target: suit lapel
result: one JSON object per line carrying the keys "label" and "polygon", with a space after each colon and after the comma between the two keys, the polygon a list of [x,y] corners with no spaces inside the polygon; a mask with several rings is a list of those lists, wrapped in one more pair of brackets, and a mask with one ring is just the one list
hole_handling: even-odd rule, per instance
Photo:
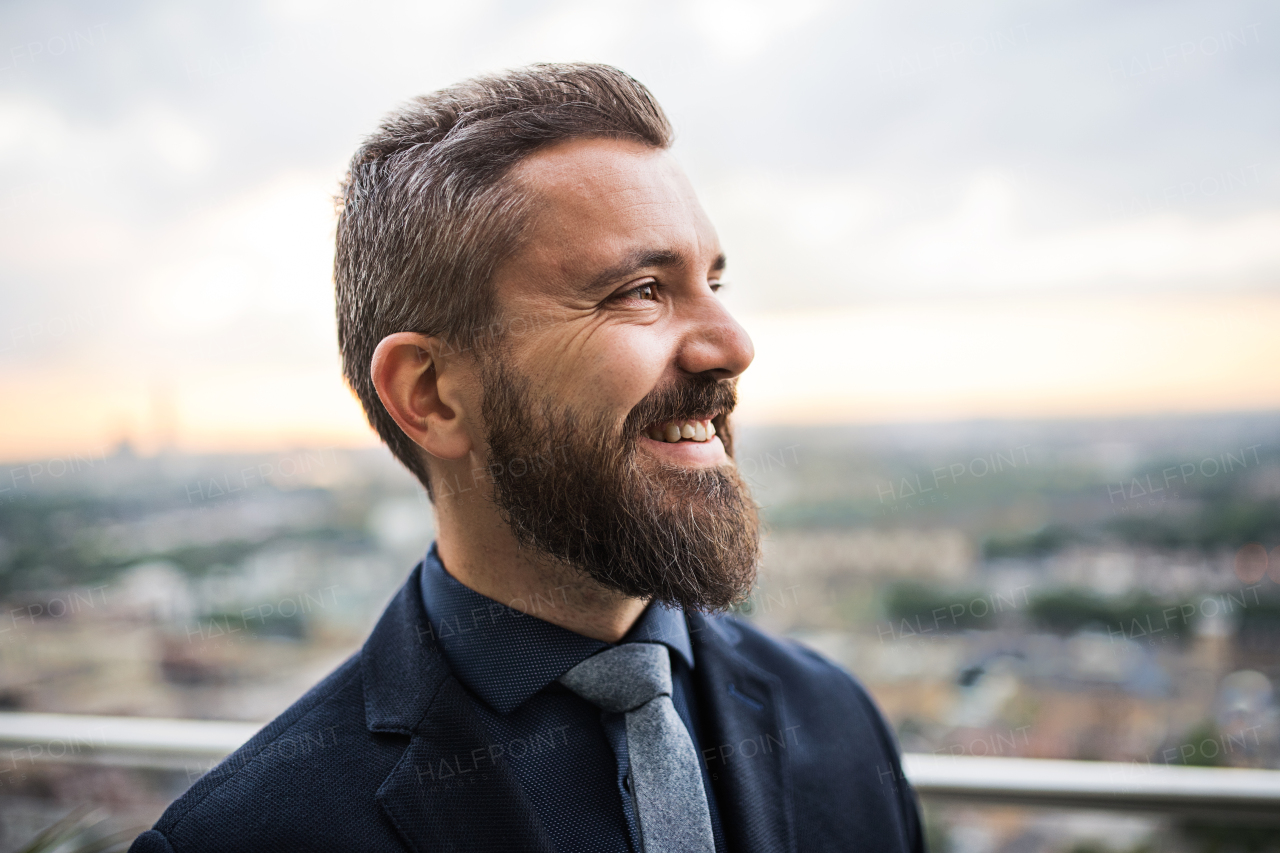
{"label": "suit lapel", "polygon": [[694,673],[703,725],[702,754],[717,795],[717,803],[729,848],[740,851],[795,851],[795,840],[788,751],[802,734],[787,723],[778,679],[747,661],[733,649],[737,631],[730,625],[692,613],[688,618],[695,655]]}
{"label": "suit lapel", "polygon": [[552,846],[529,801],[500,753],[494,758],[481,725],[460,685],[451,676],[440,689],[420,727],[424,734],[414,735],[405,753],[378,793],[378,800],[410,847],[417,851],[552,851]]}
{"label": "suit lapel", "polygon": [[420,591],[419,566],[389,605],[364,647],[362,658],[367,727],[373,732],[409,737],[409,746],[377,792],[377,800],[411,850],[421,853],[445,851],[551,851],[551,844],[527,797],[500,754],[491,753],[485,732],[464,690],[450,672],[427,627]]}

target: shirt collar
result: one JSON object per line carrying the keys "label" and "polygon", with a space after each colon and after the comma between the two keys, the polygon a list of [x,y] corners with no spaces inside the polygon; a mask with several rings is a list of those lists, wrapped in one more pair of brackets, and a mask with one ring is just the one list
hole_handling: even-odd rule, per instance
{"label": "shirt collar", "polygon": [[[582,661],[609,646],[513,608],[475,592],[447,574],[434,543],[424,561],[421,576],[422,595],[432,636],[459,681],[498,713],[509,713]],[[690,669],[694,664],[692,645],[683,611],[650,604],[621,642],[660,642],[679,655]],[[532,613],[555,604],[556,589],[521,604]]]}

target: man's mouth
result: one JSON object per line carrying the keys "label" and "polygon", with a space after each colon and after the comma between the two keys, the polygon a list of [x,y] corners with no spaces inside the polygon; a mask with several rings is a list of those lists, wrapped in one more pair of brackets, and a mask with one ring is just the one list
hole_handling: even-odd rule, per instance
{"label": "man's mouth", "polygon": [[700,443],[707,442],[717,434],[712,418],[702,419],[679,420],[656,423],[645,429],[646,436],[653,440],[669,443],[689,442]]}

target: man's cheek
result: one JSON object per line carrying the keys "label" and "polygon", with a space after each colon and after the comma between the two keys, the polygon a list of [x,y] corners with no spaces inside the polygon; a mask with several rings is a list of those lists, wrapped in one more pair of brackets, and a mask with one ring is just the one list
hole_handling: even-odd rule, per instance
{"label": "man's cheek", "polygon": [[547,398],[569,403],[580,409],[607,412],[628,412],[656,387],[672,359],[669,342],[653,327],[621,323],[597,316],[579,323],[568,324],[560,332],[530,343],[520,359],[522,370]]}
{"label": "man's cheek", "polygon": [[662,378],[670,366],[671,356],[661,340],[649,335],[635,334],[635,330],[628,330],[634,333],[617,335],[611,342],[611,347],[600,356],[594,380],[598,385],[595,393],[615,406],[631,410],[662,384]]}

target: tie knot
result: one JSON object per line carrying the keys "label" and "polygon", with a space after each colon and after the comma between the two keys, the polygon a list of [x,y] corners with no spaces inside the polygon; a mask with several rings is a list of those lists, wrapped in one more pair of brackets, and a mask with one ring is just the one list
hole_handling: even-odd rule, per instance
{"label": "tie knot", "polygon": [[669,655],[665,646],[651,643],[629,643],[607,649],[585,660],[560,677],[560,682],[576,694],[606,711],[615,712],[627,712],[643,705],[660,695],[670,695],[672,687]]}

